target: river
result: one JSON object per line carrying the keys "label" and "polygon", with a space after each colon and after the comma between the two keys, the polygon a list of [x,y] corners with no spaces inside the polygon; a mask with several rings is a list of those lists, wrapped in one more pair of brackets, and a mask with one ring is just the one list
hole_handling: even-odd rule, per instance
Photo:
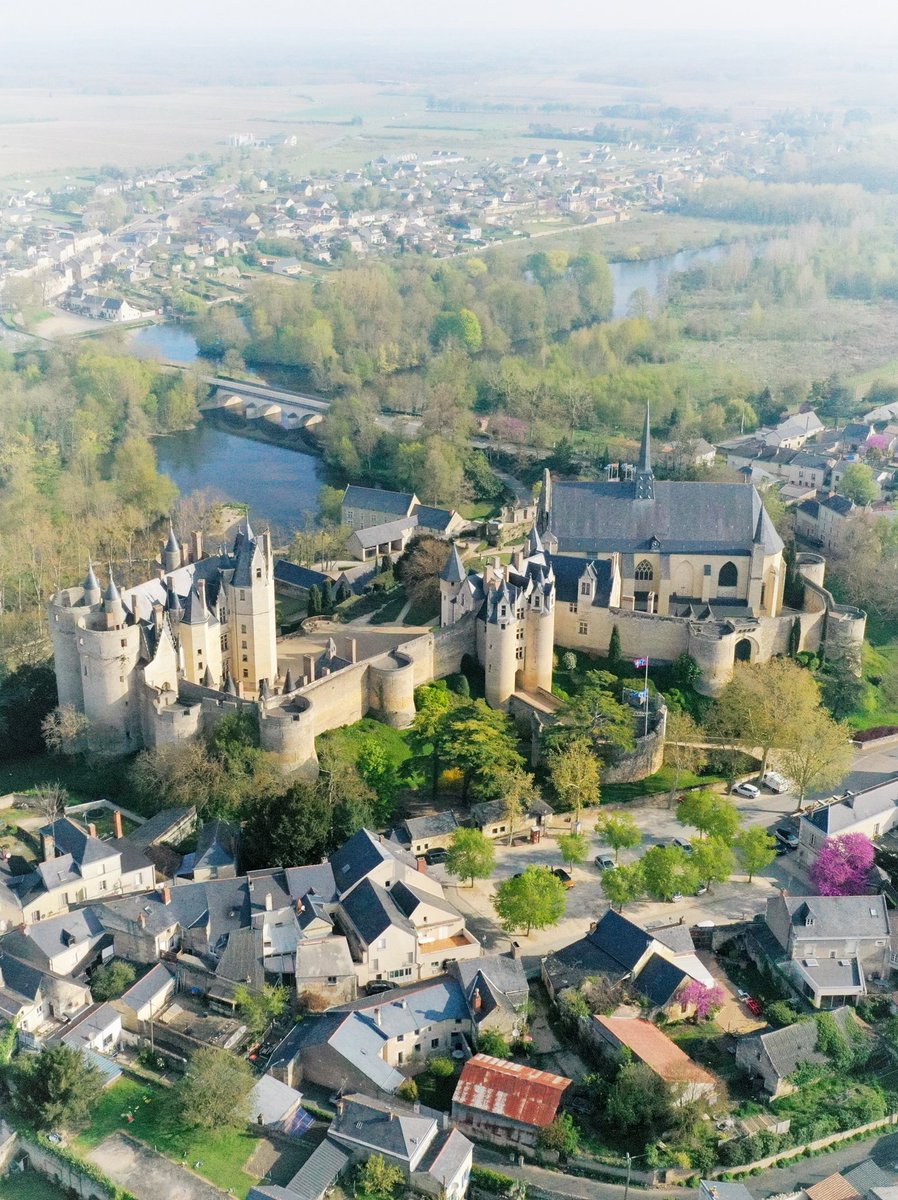
{"label": "river", "polygon": [[201,421],[195,428],[156,439],[159,468],[173,479],[183,494],[198,490],[207,491],[216,498],[249,504],[251,520],[255,519],[257,525],[267,521],[277,534],[289,535],[317,513],[318,496],[323,483],[320,460],[315,456],[239,435],[211,422]]}
{"label": "river", "polygon": [[[197,490],[207,490],[218,498],[248,503],[252,512],[283,534],[302,527],[317,511],[318,496],[323,482],[319,461],[314,456],[244,437],[218,425],[202,421],[193,429],[156,440],[159,468],[170,476],[184,494]],[[721,259],[729,247],[716,245],[643,261],[610,263],[614,284],[614,318],[627,316],[634,293],[643,288],[652,300],[662,294],[668,276],[696,265]],[[189,365],[201,359],[196,342],[185,325],[164,323],[131,330],[126,336],[127,347],[136,356]],[[271,384],[289,387],[289,383],[272,373]]]}

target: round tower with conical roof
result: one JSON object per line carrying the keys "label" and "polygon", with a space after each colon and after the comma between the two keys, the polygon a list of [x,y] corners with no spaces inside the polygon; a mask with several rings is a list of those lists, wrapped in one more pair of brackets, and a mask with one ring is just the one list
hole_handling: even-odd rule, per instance
{"label": "round tower with conical roof", "polygon": [[496,708],[507,708],[509,699],[516,689],[516,673],[523,667],[524,643],[518,636],[519,631],[523,634],[523,623],[517,617],[518,590],[502,579],[488,592],[485,604],[485,627],[483,643],[483,662],[485,673],[485,699],[490,706]]}

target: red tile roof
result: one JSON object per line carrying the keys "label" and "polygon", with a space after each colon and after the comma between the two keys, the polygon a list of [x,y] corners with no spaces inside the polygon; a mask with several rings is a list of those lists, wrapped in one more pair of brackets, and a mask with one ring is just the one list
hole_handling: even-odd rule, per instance
{"label": "red tile roof", "polygon": [[545,1127],[554,1120],[563,1092],[572,1083],[570,1079],[482,1054],[477,1054],[465,1063],[452,1102],[532,1126]]}
{"label": "red tile roof", "polygon": [[690,1083],[717,1086],[716,1078],[693,1061],[659,1028],[645,1019],[632,1017],[595,1015],[594,1020],[611,1035],[609,1040],[628,1047],[636,1058],[648,1066],[668,1083]]}

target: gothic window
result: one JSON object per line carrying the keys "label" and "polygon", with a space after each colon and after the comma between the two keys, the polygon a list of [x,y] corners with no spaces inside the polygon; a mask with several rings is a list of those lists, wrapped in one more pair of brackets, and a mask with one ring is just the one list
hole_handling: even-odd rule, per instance
{"label": "gothic window", "polygon": [[726,562],[720,569],[718,577],[718,587],[736,587],[738,580],[738,573],[735,564],[731,562]]}
{"label": "gothic window", "polygon": [[647,560],[643,560],[637,564],[635,571],[635,579],[638,581],[652,581],[654,573],[652,564]]}

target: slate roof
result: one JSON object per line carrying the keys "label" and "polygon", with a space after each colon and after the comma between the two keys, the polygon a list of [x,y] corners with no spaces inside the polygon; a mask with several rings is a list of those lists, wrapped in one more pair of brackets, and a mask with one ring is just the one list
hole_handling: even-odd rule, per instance
{"label": "slate roof", "polygon": [[[492,824],[503,819],[507,815],[504,801],[500,799],[476,804],[470,806],[471,821],[476,826]],[[527,802],[527,809],[526,816],[542,816],[551,815],[554,811],[548,803],[539,798],[536,798]]]}
{"label": "slate roof", "polygon": [[121,995],[120,1001],[136,1012],[140,1010],[154,999],[174,981],[172,972],[165,963],[158,963],[140,979]]}
{"label": "slate roof", "polygon": [[345,915],[349,919],[364,943],[370,945],[380,937],[391,927],[396,927],[412,935],[415,933],[414,927],[405,915],[393,901],[389,892],[365,878],[342,902],[342,909]]}
{"label": "slate roof", "polygon": [[820,501],[820,506],[827,508],[836,513],[843,516],[849,515],[855,507],[853,502],[846,497],[838,494],[834,494]]}
{"label": "slate roof", "polygon": [[408,529],[417,528],[418,522],[417,516],[413,515],[403,517],[387,522],[354,530],[350,537],[355,538],[363,549],[371,549],[382,543],[389,542],[397,539]]}
{"label": "slate roof", "polygon": [[863,985],[863,976],[857,959],[854,956],[840,960],[826,958],[795,961],[794,966],[800,974],[805,975],[812,984],[820,991],[846,995],[861,990]]}
{"label": "slate roof", "polygon": [[296,979],[309,980],[333,977],[339,978],[354,975],[354,967],[348,943],[344,937],[335,936],[308,942],[300,941],[296,948],[295,969]]}
{"label": "slate roof", "polygon": [[275,583],[280,583],[307,590],[314,586],[321,586],[329,580],[328,576],[321,572],[289,562],[283,559],[275,560],[274,573]]}
{"label": "slate roof", "polygon": [[336,1116],[330,1127],[329,1134],[338,1140],[343,1139],[366,1148],[375,1148],[408,1165],[419,1153],[423,1144],[434,1137],[438,1129],[438,1114],[420,1106],[417,1112],[399,1104],[381,1101],[359,1094],[351,1094],[343,1097]]}
{"label": "slate roof", "polygon": [[128,834],[127,840],[139,849],[145,849],[156,842],[164,840],[171,830],[177,827],[190,815],[195,815],[195,806],[185,806],[165,809],[157,813]]}
{"label": "slate roof", "polygon": [[689,978],[685,971],[655,953],[648,961],[636,980],[637,989],[656,1006],[665,1007],[672,1001],[681,985]]}
{"label": "slate roof", "polygon": [[414,868],[416,860],[397,844],[363,829],[354,835],[330,857],[330,863],[337,890],[342,897],[383,862],[392,857]]}
{"label": "slate roof", "polygon": [[453,1111],[457,1105],[492,1114],[522,1124],[542,1128],[551,1124],[555,1117],[564,1092],[571,1085],[571,1079],[482,1054],[476,1054],[465,1063],[453,1096]]}
{"label": "slate roof", "polygon": [[341,503],[345,507],[407,516],[416,500],[413,494],[348,484]]}
{"label": "slate roof", "polygon": [[887,905],[884,897],[880,895],[865,896],[777,896],[768,900],[768,907],[780,902],[785,905],[793,931],[793,941],[798,942],[806,940],[813,942],[833,938],[888,938],[890,934]]}
{"label": "slate roof", "polygon": [[400,828],[406,835],[406,840],[410,842],[425,839],[429,837],[445,836],[453,833],[458,826],[455,814],[449,810],[442,812],[420,817],[406,819]]}
{"label": "slate roof", "polygon": [[266,1126],[276,1125],[285,1119],[299,1104],[302,1098],[301,1093],[266,1072],[257,1080],[250,1094],[249,1101],[250,1120],[255,1124],[260,1115],[262,1119],[260,1123]]}
{"label": "slate roof", "polygon": [[[828,1059],[816,1049],[817,1035],[817,1024],[810,1018],[770,1032],[751,1035],[747,1040],[752,1046],[756,1046],[759,1053],[766,1057],[775,1074],[781,1079],[791,1076],[801,1063],[823,1064]],[[851,1029],[855,1022],[852,1010],[846,1006],[831,1010],[834,1018],[844,1031]]]}
{"label": "slate roof", "polygon": [[881,1168],[870,1158],[860,1163],[844,1170],[843,1175],[860,1194],[864,1194],[874,1188],[889,1187],[893,1185],[894,1176]]}
{"label": "slate roof", "polygon": [[432,1161],[422,1163],[422,1167],[445,1189],[458,1175],[472,1154],[472,1144],[464,1135],[452,1128],[442,1146],[437,1149]]}
{"label": "slate roof", "polygon": [[13,930],[2,939],[2,946],[5,951],[47,969],[51,958],[76,945],[80,947],[84,957],[104,938],[105,932],[101,923],[91,908],[84,908],[34,923],[22,929]]}
{"label": "slate roof", "polygon": [[77,822],[70,818],[64,817],[40,829],[40,835],[52,835],[56,846],[57,856],[71,855],[74,862],[79,865],[88,865],[103,861],[114,856],[116,851],[110,849],[108,844],[100,839],[92,836]]}
{"label": "slate roof", "polygon": [[739,556],[750,555],[759,514],[761,518],[764,549],[769,555],[781,551],[784,544],[764,511],[757,489],[741,483],[723,484],[699,482],[655,481],[654,500],[636,501],[636,482],[559,482],[552,485],[548,529],[557,539],[559,554],[583,553],[634,552],[649,550],[656,537],[662,553],[700,553]]}
{"label": "slate roof", "polygon": [[200,829],[197,842],[194,870],[198,868],[210,869],[233,865],[236,859],[237,827],[221,819],[215,819],[203,824]]}
{"label": "slate roof", "polygon": [[594,606],[609,607],[613,580],[612,565],[609,559],[587,561],[562,555],[548,555],[548,560],[556,578],[556,597],[560,602],[571,603],[579,603],[579,583],[585,571],[589,568],[596,580],[596,585],[593,602]]}
{"label": "slate roof", "polygon": [[320,1200],[349,1163],[351,1154],[327,1136],[316,1148],[286,1187],[274,1185],[260,1185],[250,1189],[246,1200]]}
{"label": "slate roof", "polygon": [[415,508],[413,514],[417,519],[418,526],[437,533],[443,533],[452,521],[455,512],[450,510],[418,504]]}
{"label": "slate roof", "polygon": [[821,806],[801,819],[808,821],[816,828],[829,835],[841,832],[852,827],[855,823],[886,814],[891,814],[898,805],[898,779],[892,778],[883,783],[859,792],[842,800],[826,805]]}

